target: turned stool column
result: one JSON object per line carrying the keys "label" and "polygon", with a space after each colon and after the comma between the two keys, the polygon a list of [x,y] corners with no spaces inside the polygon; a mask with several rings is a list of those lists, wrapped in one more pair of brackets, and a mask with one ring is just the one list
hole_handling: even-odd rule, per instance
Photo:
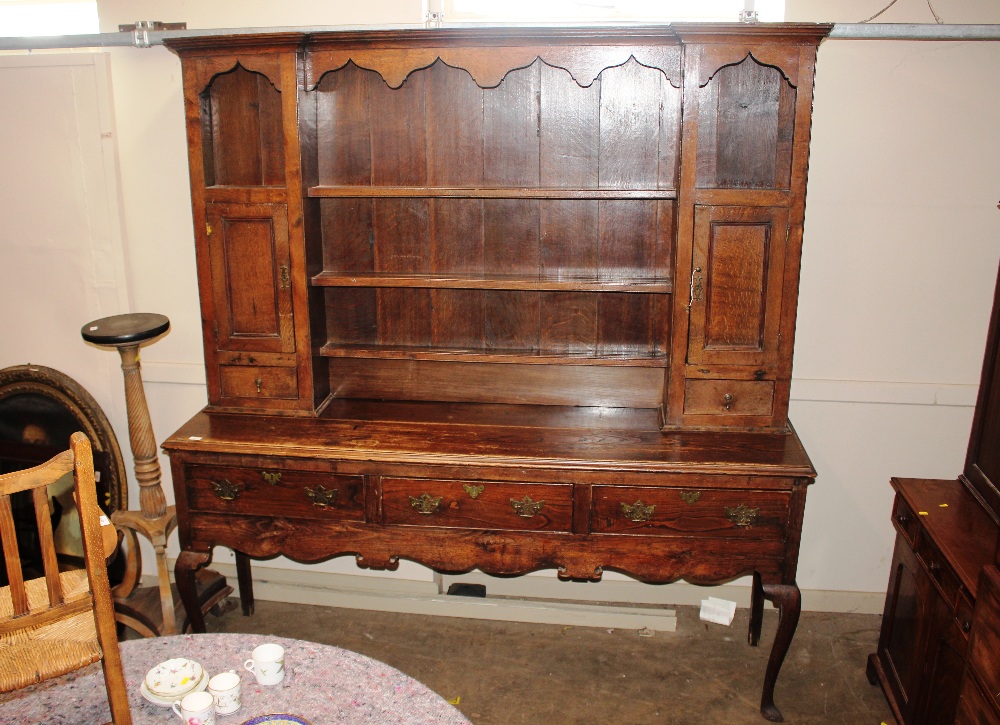
{"label": "turned stool column", "polygon": [[[179,633],[166,558],[166,540],[177,524],[175,508],[167,505],[162,486],[157,447],[144,391],[139,360],[139,347],[154,340],[169,330],[169,319],[163,315],[148,313],[132,313],[100,319],[83,326],[81,333],[84,340],[98,346],[117,349],[120,354],[124,380],[130,444],[134,459],[134,470],[140,489],[140,511],[120,511],[112,513],[112,521],[129,536],[125,580],[115,588],[117,619],[147,637]],[[160,610],[159,624],[152,612],[144,611],[154,607],[135,591],[141,575],[141,560],[136,533],[141,534],[151,542],[156,556]]]}

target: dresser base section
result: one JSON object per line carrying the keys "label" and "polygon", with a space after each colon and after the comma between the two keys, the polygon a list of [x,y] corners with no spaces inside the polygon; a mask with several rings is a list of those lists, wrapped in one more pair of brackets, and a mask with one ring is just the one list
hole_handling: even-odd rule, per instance
{"label": "dresser base section", "polygon": [[781,722],[783,717],[774,703],[774,686],[797,627],[801,606],[799,587],[783,579],[784,540],[756,541],[752,553],[741,539],[604,535],[544,534],[509,531],[460,531],[427,527],[377,526],[355,523],[330,524],[264,517],[227,517],[223,515],[199,515],[188,530],[192,549],[183,549],[175,565],[175,577],[182,602],[191,604],[191,625],[195,631],[204,631],[205,624],[196,602],[195,576],[211,562],[213,546],[225,546],[235,551],[241,602],[245,615],[254,611],[250,559],[267,559],[281,554],[305,563],[353,554],[360,568],[395,569],[401,559],[412,560],[444,573],[461,573],[476,569],[495,575],[519,575],[542,569],[555,569],[560,579],[599,581],[605,570],[620,571],[647,583],[665,583],[681,579],[698,584],[719,584],[752,573],[754,582],[748,638],[751,647],[758,644],[765,599],[775,605],[779,613],[779,622],[765,673],[761,697],[761,713],[768,721]]}

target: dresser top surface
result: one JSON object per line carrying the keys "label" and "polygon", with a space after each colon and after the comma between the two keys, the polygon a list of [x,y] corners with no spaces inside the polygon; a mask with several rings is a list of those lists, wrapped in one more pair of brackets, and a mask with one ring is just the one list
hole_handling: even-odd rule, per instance
{"label": "dresser top surface", "polygon": [[449,406],[442,416],[441,406],[354,404],[326,411],[322,418],[207,413],[200,412],[162,444],[169,453],[187,451],[329,459],[381,461],[447,465],[524,466],[536,468],[575,468],[637,471],[815,477],[815,471],[796,433],[768,434],[750,432],[660,431],[655,411],[561,408],[548,411],[545,406]]}
{"label": "dresser top surface", "polygon": [[892,486],[917,515],[921,525],[955,570],[968,590],[975,596],[981,569],[993,562],[999,532],[997,526],[982,506],[960,480],[892,478]]}

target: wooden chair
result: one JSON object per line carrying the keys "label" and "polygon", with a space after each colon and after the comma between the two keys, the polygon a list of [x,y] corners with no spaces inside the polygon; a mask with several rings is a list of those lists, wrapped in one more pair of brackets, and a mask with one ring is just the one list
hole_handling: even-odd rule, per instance
{"label": "wooden chair", "polygon": [[[0,476],[0,532],[10,585],[0,588],[0,692],[7,692],[76,670],[102,659],[113,723],[130,725],[131,719],[105,559],[115,545],[114,527],[103,523],[97,501],[90,441],[80,432],[71,435],[70,449],[36,467]],[[60,572],[57,563],[46,487],[67,475],[74,475],[74,494],[81,521],[85,569]],[[45,576],[24,582],[10,502],[11,493],[32,491]]]}

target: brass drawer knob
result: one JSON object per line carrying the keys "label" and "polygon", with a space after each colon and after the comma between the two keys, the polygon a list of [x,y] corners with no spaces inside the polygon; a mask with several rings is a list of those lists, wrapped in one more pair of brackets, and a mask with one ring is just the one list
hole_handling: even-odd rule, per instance
{"label": "brass drawer knob", "polygon": [[759,508],[751,508],[742,503],[735,507],[726,507],[725,510],[728,518],[739,527],[749,527],[755,522],[758,516]]}
{"label": "brass drawer knob", "polygon": [[731,393],[727,393],[722,396],[723,408],[726,411],[730,411],[734,401],[734,397]]}
{"label": "brass drawer knob", "polygon": [[282,476],[281,472],[274,472],[262,471],[261,474],[263,480],[267,483],[271,485],[277,485],[281,480]]}
{"label": "brass drawer knob", "polygon": [[320,484],[313,488],[306,487],[305,491],[308,498],[315,506],[323,508],[333,505],[338,494],[338,489],[326,489]]}
{"label": "brass drawer knob", "polygon": [[623,502],[620,504],[622,512],[628,520],[638,523],[650,520],[655,509],[655,505],[645,505],[638,499],[634,504],[630,505]]}
{"label": "brass drawer knob", "polygon": [[225,501],[232,501],[238,498],[244,487],[242,483],[233,483],[228,480],[224,479],[220,481],[211,481],[213,491],[218,498]]}
{"label": "brass drawer knob", "polygon": [[543,500],[535,502],[527,494],[522,500],[510,499],[510,504],[517,515],[524,518],[530,518],[538,514],[541,510],[545,502]]}
{"label": "brass drawer knob", "polygon": [[484,485],[474,485],[466,483],[467,484],[463,484],[463,489],[471,498],[475,499],[484,491],[485,487]]}
{"label": "brass drawer knob", "polygon": [[437,511],[441,503],[442,497],[431,497],[428,493],[424,493],[419,497],[409,496],[411,507],[415,509],[419,514],[426,515],[431,515]]}

